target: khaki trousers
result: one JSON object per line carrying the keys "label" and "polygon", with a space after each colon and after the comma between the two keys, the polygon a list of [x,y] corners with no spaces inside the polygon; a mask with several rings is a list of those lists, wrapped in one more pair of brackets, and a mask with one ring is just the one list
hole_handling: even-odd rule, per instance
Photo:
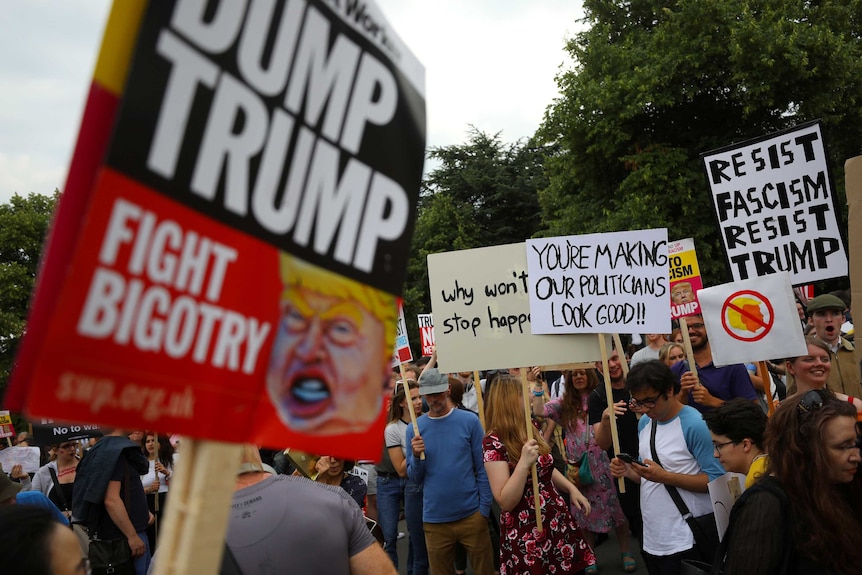
{"label": "khaki trousers", "polygon": [[476,575],[492,575],[494,570],[493,554],[488,527],[487,519],[477,512],[461,520],[445,523],[423,523],[424,528],[430,571],[436,575],[454,573],[455,543],[459,542],[466,548],[472,568]]}

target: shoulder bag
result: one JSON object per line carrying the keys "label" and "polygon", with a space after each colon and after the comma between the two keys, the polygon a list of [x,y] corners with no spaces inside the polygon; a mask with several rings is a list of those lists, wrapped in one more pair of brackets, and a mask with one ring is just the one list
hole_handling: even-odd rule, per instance
{"label": "shoulder bag", "polygon": [[576,487],[588,486],[592,484],[594,480],[590,465],[589,458],[590,427],[585,416],[584,420],[585,428],[584,442],[585,450],[577,461],[567,460],[567,471],[566,476]]}
{"label": "shoulder bag", "polygon": [[[665,484],[665,488],[694,535],[695,547],[705,564],[712,564],[718,550],[719,544],[718,532],[714,513],[710,513],[696,517],[691,513],[678,491],[676,487]],[[651,420],[650,448],[653,461],[661,466],[655,447],[655,442],[657,427],[657,421]]]}

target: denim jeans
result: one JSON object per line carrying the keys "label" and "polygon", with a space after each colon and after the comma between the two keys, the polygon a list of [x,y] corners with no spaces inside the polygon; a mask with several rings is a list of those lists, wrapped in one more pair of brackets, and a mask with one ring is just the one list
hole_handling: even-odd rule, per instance
{"label": "denim jeans", "polygon": [[139,557],[134,559],[134,564],[136,575],[146,575],[149,567],[151,557],[146,530],[138,533],[137,534],[144,543],[145,547],[144,553]]}
{"label": "denim jeans", "polygon": [[404,495],[407,479],[396,476],[383,476],[378,473],[377,482],[377,492],[378,522],[384,536],[384,549],[398,570],[397,542],[398,527],[401,505]]}
{"label": "denim jeans", "polygon": [[409,540],[408,575],[428,575],[429,565],[423,523],[423,487],[408,480],[405,489],[405,514],[409,535]]}

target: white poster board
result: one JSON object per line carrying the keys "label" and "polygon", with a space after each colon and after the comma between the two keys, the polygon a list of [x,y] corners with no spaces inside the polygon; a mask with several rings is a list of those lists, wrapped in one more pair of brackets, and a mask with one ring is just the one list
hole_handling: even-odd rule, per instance
{"label": "white poster board", "polygon": [[741,494],[745,489],[746,476],[743,474],[729,472],[708,483],[708,491],[713,506],[716,524],[720,541],[722,540],[729,524],[729,515],[734,504]]}
{"label": "white poster board", "polygon": [[9,473],[14,465],[18,464],[22,465],[22,470],[27,473],[34,473],[40,468],[40,458],[41,452],[38,447],[21,447],[15,446],[13,447],[8,447],[0,451],[0,463],[4,472]]}
{"label": "white poster board", "polygon": [[667,229],[656,229],[581,235],[526,240],[529,277],[531,326],[533,334],[596,333],[667,333],[671,331],[670,313]]}
{"label": "white poster board", "polygon": [[799,321],[789,275],[783,272],[767,276],[701,289],[698,294],[715,366],[761,361],[766,359],[806,355],[807,348]]}
{"label": "white poster board", "polygon": [[409,362],[413,360],[412,351],[410,347],[407,329],[403,309],[403,304],[399,300],[399,312],[397,325],[395,345],[393,353],[392,366],[396,367],[400,364]]}
{"label": "white poster board", "polygon": [[531,333],[525,243],[520,243],[428,255],[428,266],[431,302],[435,323],[435,338],[440,369],[447,372],[467,371],[592,361],[601,359],[598,338],[594,335],[535,335]]}
{"label": "white poster board", "polygon": [[810,122],[787,130],[703,154],[703,161],[729,266],[736,281],[785,271],[791,274],[791,284],[798,285],[848,275],[848,256],[839,230],[836,201],[819,122]]}

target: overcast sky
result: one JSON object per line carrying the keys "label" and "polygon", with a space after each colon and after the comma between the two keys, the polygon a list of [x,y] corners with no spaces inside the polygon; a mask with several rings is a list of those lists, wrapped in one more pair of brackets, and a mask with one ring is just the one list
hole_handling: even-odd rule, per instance
{"label": "overcast sky", "polygon": [[[566,40],[578,30],[583,11],[579,0],[377,0],[387,19],[425,67],[429,147],[464,143],[470,124],[489,134],[500,132],[506,142],[531,136],[539,125],[545,109],[557,94],[554,78],[561,66],[572,66],[563,48]],[[110,3],[106,0],[29,0],[4,3],[0,27],[0,175],[0,203],[4,203],[15,193],[50,193],[63,186]]]}

